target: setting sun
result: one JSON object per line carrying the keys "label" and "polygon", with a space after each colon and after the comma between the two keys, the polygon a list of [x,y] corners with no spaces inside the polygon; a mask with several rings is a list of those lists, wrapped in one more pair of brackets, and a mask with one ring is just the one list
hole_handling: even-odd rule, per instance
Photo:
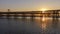
{"label": "setting sun", "polygon": [[49,9],[46,9],[42,8],[41,11],[45,11]]}

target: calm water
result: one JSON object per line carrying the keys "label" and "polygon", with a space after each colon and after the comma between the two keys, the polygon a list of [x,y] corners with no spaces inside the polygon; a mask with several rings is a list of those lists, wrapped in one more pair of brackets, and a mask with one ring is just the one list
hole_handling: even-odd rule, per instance
{"label": "calm water", "polygon": [[11,17],[13,18],[9,18],[9,19],[4,16],[5,17],[0,17],[0,34],[60,34],[60,18],[55,18],[43,17],[36,17],[32,19],[33,18],[27,18],[29,17],[25,18],[20,18],[22,17],[15,18]]}

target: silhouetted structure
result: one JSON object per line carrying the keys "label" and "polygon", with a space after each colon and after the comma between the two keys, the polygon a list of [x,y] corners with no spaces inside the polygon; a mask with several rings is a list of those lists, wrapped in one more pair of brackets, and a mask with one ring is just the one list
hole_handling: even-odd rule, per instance
{"label": "silhouetted structure", "polygon": [[[13,16],[18,17],[16,16],[25,17],[23,18],[28,17],[33,17],[31,18],[36,17],[43,17],[43,14],[46,18],[47,17],[59,18],[60,17],[59,14],[60,10],[48,10],[44,12],[46,13],[42,13],[42,11],[32,11],[20,12],[22,11],[18,12],[17,11],[15,12],[10,12],[10,9],[8,9],[8,12],[0,12],[0,14],[8,14],[6,15],[2,15],[4,16],[8,16],[6,17]],[[24,14],[32,14],[28,16]],[[36,14],[41,14],[38,16],[34,15]],[[14,14],[15,15],[10,15],[10,14]],[[22,14],[23,15],[18,15],[18,14]]]}

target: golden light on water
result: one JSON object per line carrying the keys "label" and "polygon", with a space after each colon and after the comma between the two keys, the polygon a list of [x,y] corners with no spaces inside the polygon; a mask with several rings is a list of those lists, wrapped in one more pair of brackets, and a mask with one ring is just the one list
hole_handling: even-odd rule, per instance
{"label": "golden light on water", "polygon": [[46,27],[46,22],[45,24],[46,20],[44,16],[43,15],[42,22],[42,29],[44,29],[45,31]]}
{"label": "golden light on water", "polygon": [[43,23],[42,25],[42,29],[46,29],[46,23]]}
{"label": "golden light on water", "polygon": [[45,21],[45,18],[43,16],[42,21]]}
{"label": "golden light on water", "polygon": [[42,28],[44,30],[46,30],[48,23],[50,19],[51,18],[47,18],[43,16],[43,17],[39,19],[39,18],[35,20],[38,26]]}

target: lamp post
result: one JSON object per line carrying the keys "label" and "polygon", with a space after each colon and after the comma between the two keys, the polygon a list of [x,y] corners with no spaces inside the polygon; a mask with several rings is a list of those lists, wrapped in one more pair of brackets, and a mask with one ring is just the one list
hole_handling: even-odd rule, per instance
{"label": "lamp post", "polygon": [[[9,14],[7,14],[7,18],[9,18]],[[8,9],[8,12],[10,12],[10,9]]]}

